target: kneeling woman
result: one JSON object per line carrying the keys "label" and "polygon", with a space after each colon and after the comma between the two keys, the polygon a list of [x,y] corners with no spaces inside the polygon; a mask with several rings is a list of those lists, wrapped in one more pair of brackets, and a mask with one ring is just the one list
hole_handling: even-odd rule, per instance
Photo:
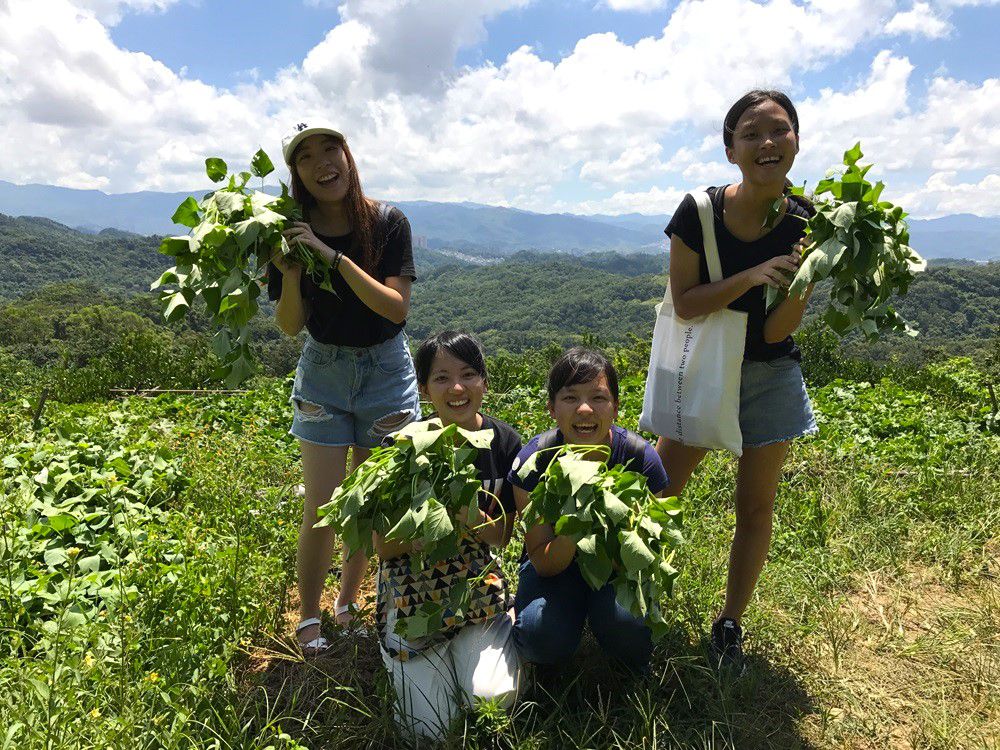
{"label": "kneeling woman", "polygon": [[[514,639],[523,660],[556,668],[568,662],[578,647],[585,619],[606,654],[635,672],[647,672],[652,647],[651,632],[643,622],[617,603],[613,586],[610,582],[598,591],[591,590],[575,563],[576,545],[572,538],[555,534],[551,525],[541,524],[526,530],[515,608],[516,616]],[[548,377],[548,409],[558,428],[533,438],[520,453],[510,476],[518,511],[523,512],[553,452],[539,455],[538,468],[522,480],[516,471],[533,453],[566,443],[608,446],[611,454],[595,450],[593,460],[606,460],[608,466],[623,465],[646,476],[651,492],[661,495],[668,482],[661,462],[654,449],[639,436],[614,424],[618,416],[619,394],[615,368],[600,351],[576,348],[567,351],[553,366]]]}
{"label": "kneeling woman", "polygon": [[[405,730],[430,737],[442,737],[463,704],[470,706],[477,700],[492,700],[507,708],[513,704],[519,688],[520,664],[511,640],[512,619],[510,614],[507,587],[491,549],[505,547],[513,531],[515,508],[512,490],[505,479],[521,447],[521,438],[510,425],[480,412],[487,381],[485,359],[479,343],[469,334],[447,331],[423,341],[414,359],[421,395],[430,400],[444,425],[455,423],[468,430],[491,429],[495,433],[489,450],[480,450],[475,462],[484,490],[480,495],[478,518],[459,518],[466,528],[459,555],[422,570],[410,570],[409,545],[386,541],[376,534],[375,545],[381,560],[378,595],[378,615],[383,661],[392,675],[398,701],[396,719]],[[401,610],[410,611],[434,595],[447,599],[447,588],[473,578],[482,578],[462,621],[416,641],[405,641],[393,631]]]}

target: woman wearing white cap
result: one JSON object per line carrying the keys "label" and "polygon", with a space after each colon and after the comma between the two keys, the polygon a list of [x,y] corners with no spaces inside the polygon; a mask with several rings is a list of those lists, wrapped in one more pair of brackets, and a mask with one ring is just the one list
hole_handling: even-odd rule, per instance
{"label": "woman wearing white cap", "polygon": [[[354,160],[343,135],[329,126],[300,124],[283,142],[283,156],[291,172],[292,196],[303,206],[305,221],[296,223],[284,233],[288,242],[301,242],[328,259],[333,269],[333,292],[324,289],[298,266],[276,257],[269,278],[269,297],[277,301],[276,320],[284,332],[293,337],[305,327],[309,331],[297,368],[292,394],[293,418],[290,433],[299,439],[303,463],[305,498],[297,557],[301,620],[296,633],[304,651],[315,654],[329,645],[320,634],[320,599],[333,553],[333,536],[330,528],[313,529],[317,510],[345,478],[348,450],[353,448],[353,464],[358,465],[383,438],[419,416],[419,398],[414,368],[403,329],[410,305],[411,284],[415,277],[409,223],[401,211],[365,197]],[[349,558],[346,548],[335,614],[338,624],[349,625],[354,618],[353,606],[368,562],[361,554]]]}

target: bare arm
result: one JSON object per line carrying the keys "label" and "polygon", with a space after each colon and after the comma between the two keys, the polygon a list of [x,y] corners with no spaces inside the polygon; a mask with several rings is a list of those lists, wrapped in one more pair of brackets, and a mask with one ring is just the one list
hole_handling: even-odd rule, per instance
{"label": "bare arm", "polygon": [[[550,524],[539,524],[527,530],[525,534],[525,546],[529,558],[539,575],[545,577],[555,576],[564,571],[572,562],[576,553],[576,544],[568,537],[556,535]],[[515,499],[519,512],[523,513],[530,502],[529,493],[518,487],[514,487]]]}
{"label": "bare arm", "polygon": [[277,303],[275,313],[276,322],[283,332],[291,337],[295,337],[303,328],[308,316],[307,304],[301,294],[301,267],[294,264],[276,262],[283,276],[281,295]]}
{"label": "bare arm", "polygon": [[[378,281],[347,256],[342,255],[337,269],[346,282],[362,302],[374,312],[397,324],[404,322],[409,310],[412,279],[399,276],[387,277],[384,284]],[[320,253],[327,261],[332,263],[337,255],[335,251],[317,238],[310,225],[304,222],[295,222],[290,228],[285,230],[284,235],[289,242],[299,241]]]}
{"label": "bare arm", "polygon": [[378,281],[367,273],[350,258],[342,256],[338,270],[348,284],[362,302],[377,314],[397,324],[405,321],[409,311],[412,281],[409,277],[387,277],[384,284]]}
{"label": "bare arm", "polygon": [[386,560],[394,558],[410,552],[413,548],[413,544],[396,541],[386,541],[384,537],[377,533],[373,532],[373,540],[375,550],[380,559]]}
{"label": "bare arm", "polygon": [[677,315],[683,319],[690,319],[722,309],[754,287],[764,284],[772,286],[787,286],[788,281],[781,270],[796,271],[798,261],[789,256],[778,256],[759,265],[716,282],[700,283],[699,256],[675,233],[671,240],[670,263],[670,282],[673,305]]}
{"label": "bare arm", "polygon": [[763,331],[764,340],[769,344],[773,344],[781,342],[795,331],[801,323],[804,312],[813,289],[813,285],[811,283],[807,288],[804,295],[801,299],[797,297],[788,297],[784,300],[769,314],[765,320]]}
{"label": "bare arm", "polygon": [[[477,507],[477,515],[467,525],[474,536],[491,547],[502,548],[508,544],[512,535],[514,520],[513,514],[504,513],[495,519]],[[458,513],[458,520],[462,523],[466,523],[466,514],[464,509]]]}

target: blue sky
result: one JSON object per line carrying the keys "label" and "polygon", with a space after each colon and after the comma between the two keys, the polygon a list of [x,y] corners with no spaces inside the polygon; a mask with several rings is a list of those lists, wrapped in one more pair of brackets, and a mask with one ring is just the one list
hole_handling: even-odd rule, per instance
{"label": "blue sky", "polygon": [[47,0],[44,11],[32,0],[9,0],[0,10],[0,94],[8,118],[0,124],[0,146],[9,157],[0,166],[0,179],[125,192],[138,189],[197,189],[204,156],[217,155],[239,163],[261,144],[276,157],[281,134],[297,120],[329,118],[349,134],[370,193],[394,199],[470,200],[544,211],[669,213],[686,189],[738,179],[720,147],[719,128],[727,105],[748,87],[784,87],[800,106],[804,143],[792,176],[813,181],[858,138],[892,193],[920,217],[961,211],[1000,216],[1000,60],[992,45],[1000,20],[999,0],[597,0],[247,0]]}

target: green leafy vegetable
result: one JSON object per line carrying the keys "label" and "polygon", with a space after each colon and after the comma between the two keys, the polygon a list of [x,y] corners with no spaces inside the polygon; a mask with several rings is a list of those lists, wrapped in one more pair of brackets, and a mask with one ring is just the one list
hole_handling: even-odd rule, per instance
{"label": "green leafy vegetable", "polygon": [[[455,518],[464,509],[468,518],[476,517],[482,485],[474,463],[479,449],[489,447],[493,438],[493,430],[468,431],[454,424],[443,426],[438,418],[411,423],[396,433],[392,445],[373,449],[369,457],[334,492],[329,503],[319,507],[317,526],[332,526],[352,553],[373,553],[372,531],[377,532],[387,540],[416,545],[409,555],[413,565],[419,567],[456,556],[464,530]],[[440,629],[444,617],[462,610],[469,603],[469,585],[452,587],[448,598],[437,604],[427,602],[420,614],[399,619],[396,630],[407,639],[418,638]]]}
{"label": "green leafy vegetable", "polygon": [[[171,322],[184,318],[198,297],[204,302],[217,332],[213,339],[213,350],[222,362],[215,374],[231,387],[238,385],[254,372],[254,359],[249,343],[248,323],[258,309],[257,299],[264,284],[269,261],[279,253],[298,264],[325,290],[333,292],[329,264],[322,256],[301,243],[288,244],[282,234],[288,223],[302,219],[301,209],[290,195],[286,184],[279,182],[282,194],[275,196],[248,188],[247,184],[253,175],[263,178],[275,169],[264,150],[259,150],[252,158],[251,172],[228,175],[228,183],[199,200],[189,196],[178,207],[172,217],[172,221],[192,229],[188,235],[163,238],[159,251],[175,258],[176,264],[151,285],[151,289],[160,288],[166,321]],[[223,160],[209,157],[206,161],[206,173],[213,182],[225,181],[228,168]]]}
{"label": "green leafy vegetable", "polygon": [[[675,549],[684,541],[681,532],[681,507],[677,497],[657,498],[648,488],[645,476],[618,466],[608,468],[605,463],[584,458],[595,450],[595,446],[568,445],[559,447],[531,494],[531,502],[525,513],[524,523],[527,528],[543,523],[552,525],[556,534],[573,538],[577,546],[576,563],[591,589],[597,590],[612,581],[618,601],[634,614],[645,619],[656,640],[665,635],[667,624],[661,610],[661,598],[671,596],[677,572],[672,565]],[[518,470],[522,479],[537,469],[537,452]]]}
{"label": "green leafy vegetable", "polygon": [[[808,285],[829,278],[833,281],[824,320],[837,333],[842,335],[859,328],[867,338],[875,338],[884,330],[901,330],[912,336],[918,333],[892,307],[892,297],[906,293],[916,273],[926,269],[926,263],[909,245],[909,234],[903,209],[881,199],[884,186],[883,182],[871,183],[865,178],[872,165],[858,166],[863,154],[859,143],[844,153],[844,166],[833,169],[819,182],[813,195],[816,214],[807,221],[806,234],[810,240],[801,264],[786,293],[802,298]],[[786,296],[779,290],[767,286],[766,299],[769,310]],[[792,187],[790,194],[804,195],[804,188]],[[780,212],[781,198],[774,204]]]}

